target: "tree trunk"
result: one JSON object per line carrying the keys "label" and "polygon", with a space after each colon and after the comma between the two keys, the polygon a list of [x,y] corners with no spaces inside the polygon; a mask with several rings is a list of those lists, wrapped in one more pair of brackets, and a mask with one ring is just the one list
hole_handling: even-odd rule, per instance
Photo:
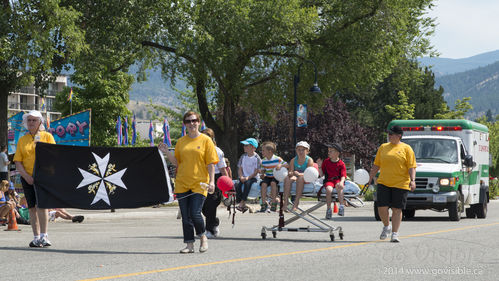
{"label": "tree trunk", "polygon": [[219,146],[221,147],[224,152],[225,156],[230,160],[230,166],[234,178],[238,178],[237,169],[237,162],[239,158],[238,152],[238,148],[239,140],[237,126],[235,118],[235,106],[234,102],[233,97],[229,92],[224,93],[224,97],[223,114],[222,119],[224,127],[223,135],[217,138],[217,142],[220,142]]}

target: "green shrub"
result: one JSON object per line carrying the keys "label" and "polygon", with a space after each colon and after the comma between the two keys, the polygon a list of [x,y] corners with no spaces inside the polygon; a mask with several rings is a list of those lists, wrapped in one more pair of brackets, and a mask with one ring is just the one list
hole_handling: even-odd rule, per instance
{"label": "green shrub", "polygon": [[495,199],[498,195],[499,197],[499,179],[497,178],[493,178],[495,179],[490,180],[489,185],[489,195],[490,199]]}

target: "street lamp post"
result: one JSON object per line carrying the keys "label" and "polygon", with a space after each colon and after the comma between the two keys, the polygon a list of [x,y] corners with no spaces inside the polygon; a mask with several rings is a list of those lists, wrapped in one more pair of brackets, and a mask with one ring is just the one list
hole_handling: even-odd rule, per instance
{"label": "street lamp post", "polygon": [[314,67],[315,77],[313,86],[310,88],[310,92],[313,93],[321,93],[321,91],[319,87],[318,88],[317,77],[317,68],[314,62],[310,60],[306,60],[300,64],[298,68],[298,72],[297,75],[294,75],[294,117],[293,130],[293,134],[294,138],[293,147],[295,147],[297,142],[296,130],[297,124],[297,91],[298,85],[300,81],[300,72],[302,65],[306,62],[307,62],[311,63]]}

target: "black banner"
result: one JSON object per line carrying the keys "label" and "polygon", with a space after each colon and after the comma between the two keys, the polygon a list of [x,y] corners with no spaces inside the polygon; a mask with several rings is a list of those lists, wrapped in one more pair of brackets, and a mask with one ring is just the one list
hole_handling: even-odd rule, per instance
{"label": "black banner", "polygon": [[34,170],[34,182],[38,207],[43,208],[112,209],[145,207],[165,202],[172,200],[172,189],[164,158],[156,147],[123,148],[117,147],[90,147],[55,145],[44,143],[36,143],[36,158]]}

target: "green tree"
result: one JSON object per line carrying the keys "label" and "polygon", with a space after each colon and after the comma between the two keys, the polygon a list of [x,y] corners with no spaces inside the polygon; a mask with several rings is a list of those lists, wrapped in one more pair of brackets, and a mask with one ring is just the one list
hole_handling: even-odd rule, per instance
{"label": "green tree", "polygon": [[442,113],[436,114],[435,117],[437,119],[462,119],[465,117],[466,113],[473,109],[472,105],[470,103],[471,97],[466,97],[462,99],[463,100],[457,99],[455,102],[455,109],[451,110],[446,103],[441,103]]}
{"label": "green tree", "polygon": [[393,105],[385,105],[385,108],[389,114],[391,114],[394,118],[395,119],[402,119],[406,120],[410,119],[414,119],[415,104],[409,104],[408,102],[408,98],[404,92],[405,91],[399,91],[397,94],[399,98],[399,104]]}
{"label": "green tree", "polygon": [[[319,71],[319,82],[324,94],[320,96],[299,95],[299,101],[316,107],[338,89],[371,87],[386,77],[403,54],[411,56],[428,48],[425,28],[430,29],[431,20],[423,17],[424,8],[432,1],[331,1],[318,1],[312,2],[295,0],[267,1],[244,0],[235,2],[218,0],[193,4],[189,1],[177,1],[175,5],[167,5],[159,0],[152,10],[158,20],[151,24],[152,36],[143,40],[142,44],[156,50],[155,54],[164,58],[161,62],[164,75],[172,78],[179,74],[186,78],[196,94],[200,111],[208,126],[214,129],[217,136],[223,135],[223,139],[219,142],[226,153],[234,158],[237,154],[236,145],[240,139],[236,127],[243,121],[235,118],[238,107],[247,108],[256,111],[265,119],[279,118],[273,114],[276,105],[288,104],[288,110],[292,110],[291,99],[293,86],[291,78],[306,57],[316,61]],[[304,64],[302,71],[298,92],[306,91],[314,79],[311,64]],[[213,101],[217,104],[217,112],[209,111],[209,89],[214,89]]]}
{"label": "green tree", "polygon": [[[122,117],[127,116],[129,121],[129,126],[131,126],[131,112],[125,107],[129,100],[128,92],[133,82],[133,77],[126,73],[119,71],[111,73],[81,73],[77,72],[72,75],[72,80],[83,88],[73,87],[73,97],[72,108],[73,112],[76,112],[91,108],[91,145],[96,146],[115,146],[117,137],[116,130],[116,121],[119,115]],[[65,91],[61,92],[56,96],[55,108],[64,115],[68,115],[70,111],[70,105],[67,100],[69,89]]]}
{"label": "green tree", "polygon": [[488,109],[485,116],[486,116],[487,120],[487,122],[494,122],[495,120],[492,114],[492,113],[491,109]]}
{"label": "green tree", "polygon": [[5,144],[7,133],[7,103],[9,93],[21,87],[34,83],[37,94],[44,95],[48,82],[52,81],[73,56],[77,56],[81,50],[86,49],[83,40],[83,34],[75,24],[75,20],[81,15],[74,8],[60,6],[58,1],[15,0],[17,1],[1,1],[0,6],[0,105],[0,144]]}
{"label": "green tree", "polygon": [[414,119],[432,119],[434,115],[441,112],[441,104],[445,102],[442,95],[443,93],[443,88],[435,89],[435,78],[433,73],[427,67],[423,68],[418,65],[417,61],[404,59],[393,69],[392,73],[374,88],[364,95],[353,101],[347,99],[347,105],[349,110],[355,114],[360,122],[366,125],[373,127],[378,133],[381,141],[382,135],[390,121],[396,117],[387,111],[386,105],[400,104],[399,92],[402,90],[407,98],[407,103],[416,105],[412,114]]}
{"label": "green tree", "polygon": [[[203,1],[180,0],[174,1],[128,1],[116,3],[112,1],[96,1],[92,4],[69,0],[83,15],[79,21],[81,26],[85,26],[87,42],[92,45],[92,54],[101,59],[92,59],[96,65],[104,61],[109,70],[125,68],[139,59],[144,67],[151,65],[160,65],[164,76],[174,82],[177,75],[185,78],[194,91],[200,112],[208,127],[214,129],[217,136],[223,136],[218,142],[234,163],[237,152],[237,144],[240,139],[237,128],[241,121],[235,117],[238,110],[244,108],[258,112],[265,119],[276,119],[275,106],[285,104],[290,111],[293,85],[291,78],[305,58],[316,61],[319,72],[319,82],[324,94],[319,96],[299,94],[299,101],[316,108],[339,89],[371,88],[384,79],[404,56],[414,57],[429,50],[429,43],[426,37],[432,30],[432,20],[424,16],[425,9],[431,5],[431,0],[387,1],[358,0],[354,1],[316,1],[290,0],[260,1],[252,0],[230,1],[221,0]],[[305,64],[302,69],[298,92],[304,91],[314,80],[311,64]],[[209,108],[212,103],[216,105],[216,109]]]}

